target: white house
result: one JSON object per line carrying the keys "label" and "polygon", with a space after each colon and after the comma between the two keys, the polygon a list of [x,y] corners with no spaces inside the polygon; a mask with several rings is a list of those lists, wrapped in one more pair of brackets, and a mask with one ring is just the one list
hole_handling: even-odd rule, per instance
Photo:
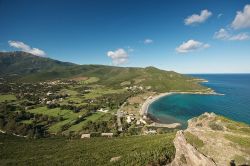
{"label": "white house", "polygon": [[105,110],[102,108],[96,111],[106,113],[109,111],[107,110]]}
{"label": "white house", "polygon": [[127,120],[126,118],[127,123],[131,123],[132,121],[130,116],[127,116]]}
{"label": "white house", "polygon": [[101,136],[106,137],[113,137],[113,133],[101,133]]}
{"label": "white house", "polygon": [[81,139],[86,138],[90,138],[90,134],[82,134],[81,137]]}
{"label": "white house", "polygon": [[144,124],[147,124],[147,122],[141,118],[140,117],[140,122]]}

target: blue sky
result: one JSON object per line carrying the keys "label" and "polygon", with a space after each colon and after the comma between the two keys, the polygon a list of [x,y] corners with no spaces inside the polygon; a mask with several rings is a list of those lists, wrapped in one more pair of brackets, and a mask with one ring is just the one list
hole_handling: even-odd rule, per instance
{"label": "blue sky", "polygon": [[182,73],[250,73],[250,1],[242,0],[179,0],[173,1],[159,0],[60,0],[0,0],[0,51],[6,51],[21,50],[33,53],[39,56],[44,56],[64,61],[73,62],[79,64],[98,64],[141,67],[152,66],[167,70],[173,70]]}

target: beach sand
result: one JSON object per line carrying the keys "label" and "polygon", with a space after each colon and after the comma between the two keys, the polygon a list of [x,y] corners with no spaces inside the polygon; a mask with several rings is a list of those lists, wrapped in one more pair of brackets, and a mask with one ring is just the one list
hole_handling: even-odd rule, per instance
{"label": "beach sand", "polygon": [[172,94],[172,92],[168,92],[166,93],[162,93],[158,95],[154,96],[149,96],[143,104],[140,110],[140,115],[143,116],[147,116],[147,113],[149,105],[153,102],[157,100],[162,97]]}

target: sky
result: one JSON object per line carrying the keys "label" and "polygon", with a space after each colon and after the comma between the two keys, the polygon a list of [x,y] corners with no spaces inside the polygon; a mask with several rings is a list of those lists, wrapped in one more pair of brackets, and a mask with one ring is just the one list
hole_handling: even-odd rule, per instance
{"label": "sky", "polygon": [[171,70],[182,73],[250,73],[250,0],[177,0],[173,1],[167,0],[0,0],[0,51],[4,52],[9,51],[24,51],[36,55],[79,64],[97,64],[123,66],[138,67],[154,66],[161,69],[167,70]]}

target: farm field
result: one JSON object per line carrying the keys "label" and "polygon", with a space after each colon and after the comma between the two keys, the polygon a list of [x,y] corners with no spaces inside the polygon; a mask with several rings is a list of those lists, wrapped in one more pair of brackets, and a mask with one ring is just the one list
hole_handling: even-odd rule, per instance
{"label": "farm field", "polygon": [[[74,113],[73,111],[69,110],[62,110],[59,108],[49,109],[46,107],[41,107],[37,108],[29,110],[27,111],[29,112],[37,114],[41,114],[56,117],[62,117],[63,119],[62,121],[58,122],[53,125],[49,127],[48,131],[51,133],[57,133],[61,131],[61,129],[64,125],[73,123],[76,119],[80,116],[84,114],[84,112]],[[105,113],[97,112],[89,116],[83,121],[77,124],[73,125],[69,128],[69,131],[80,131],[85,124],[89,121],[95,121],[102,117]],[[22,122],[25,123],[27,123],[27,121]]]}

